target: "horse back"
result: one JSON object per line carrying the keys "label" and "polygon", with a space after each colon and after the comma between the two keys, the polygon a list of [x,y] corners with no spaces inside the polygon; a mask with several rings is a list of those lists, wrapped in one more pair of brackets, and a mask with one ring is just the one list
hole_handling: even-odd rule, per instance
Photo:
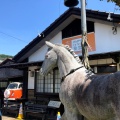
{"label": "horse back", "polygon": [[[102,119],[101,116],[107,119],[107,117],[113,117],[115,114],[115,109],[117,109],[118,105],[120,108],[120,76],[120,72],[115,72],[117,73],[102,75],[97,75],[87,76],[84,81],[81,85],[76,85],[75,94],[74,99],[75,97],[76,103],[76,104],[81,113],[85,114],[86,116],[86,113],[89,117],[93,118],[91,116],[97,117],[101,119]],[[120,109],[119,107],[118,109]]]}
{"label": "horse back", "polygon": [[79,72],[79,69],[78,71],[70,75],[62,82],[61,87],[60,97],[63,103],[66,107],[67,108],[72,110],[73,108],[78,109],[78,111],[82,114],[87,118],[95,119],[97,118],[103,120],[101,119],[106,119],[111,118],[115,116],[115,108],[116,110],[120,100],[120,72],[112,73],[114,74],[98,75],[94,75],[90,76],[86,74]]}

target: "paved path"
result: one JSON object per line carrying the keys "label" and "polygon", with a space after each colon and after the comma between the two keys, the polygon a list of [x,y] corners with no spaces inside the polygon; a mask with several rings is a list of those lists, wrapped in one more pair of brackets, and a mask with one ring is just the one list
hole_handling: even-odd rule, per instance
{"label": "paved path", "polygon": [[2,120],[38,120],[36,119],[18,119],[13,117],[3,116],[2,115]]}
{"label": "paved path", "polygon": [[2,120],[20,120],[18,119],[13,117],[3,116],[2,115]]}

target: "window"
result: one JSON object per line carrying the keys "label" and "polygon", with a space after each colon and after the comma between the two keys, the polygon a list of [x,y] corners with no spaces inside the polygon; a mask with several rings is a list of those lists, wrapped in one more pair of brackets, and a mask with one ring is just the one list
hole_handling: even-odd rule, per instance
{"label": "window", "polygon": [[36,75],[35,74],[36,78],[35,76],[36,84],[36,92],[43,92],[44,84],[44,77],[43,76],[39,74],[40,73],[36,71],[35,73]]}
{"label": "window", "polygon": [[[81,20],[80,19],[76,19],[72,22],[66,27],[62,30],[62,37],[63,39],[69,37],[76,36],[77,35],[81,35],[82,34],[81,27]],[[87,22],[87,33],[92,32],[94,32],[94,22],[88,21]]]}
{"label": "window", "polygon": [[0,88],[6,88],[7,87],[7,83],[9,82],[4,82],[0,81]]}
{"label": "window", "polygon": [[8,89],[17,89],[18,85],[17,83],[10,83],[7,88]]}
{"label": "window", "polygon": [[20,84],[18,88],[22,89],[23,88],[23,84]]}
{"label": "window", "polygon": [[36,86],[35,89],[36,87],[36,92],[39,93],[59,93],[60,88],[61,80],[59,76],[59,72],[58,69],[55,69],[53,72],[53,74],[50,74],[44,77],[45,76],[40,75],[40,73],[36,71],[35,74],[36,78],[35,76]]}
{"label": "window", "polygon": [[98,66],[97,68],[97,72],[100,73],[113,73],[117,71],[117,66],[110,66],[104,65],[106,66]]}
{"label": "window", "polygon": [[59,93],[60,88],[61,80],[59,76],[59,71],[57,70],[56,69],[54,73],[55,77],[55,93]]}
{"label": "window", "polygon": [[48,93],[53,93],[53,76],[54,75],[50,74],[46,76],[45,77],[45,92]]}

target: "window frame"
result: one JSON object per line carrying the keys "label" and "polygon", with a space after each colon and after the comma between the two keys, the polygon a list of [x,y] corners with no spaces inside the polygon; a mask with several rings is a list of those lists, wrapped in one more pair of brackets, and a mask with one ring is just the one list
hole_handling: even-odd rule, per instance
{"label": "window frame", "polygon": [[[67,26],[62,30],[62,39],[63,39],[75,36],[80,35],[82,34],[81,27],[81,19],[76,18],[75,20],[74,20]],[[95,32],[95,28],[93,27],[95,27],[94,22],[91,21],[87,21],[87,33],[94,32]]]}
{"label": "window frame", "polygon": [[[116,66],[110,66],[110,64],[103,64],[99,65],[91,65],[91,67],[94,71],[94,67],[97,67],[97,73],[94,73],[100,75],[105,74],[109,74],[117,72],[117,64],[114,65]],[[102,71],[102,69],[105,69],[103,68],[108,68],[106,70]],[[109,68],[109,72],[108,70]],[[112,68],[114,69],[111,69]],[[100,71],[100,69],[101,69],[101,70]],[[112,72],[112,70],[113,70],[113,71]]]}
{"label": "window frame", "polygon": [[53,93],[45,92],[45,76],[43,79],[44,83],[43,87],[44,85],[43,92],[37,92],[37,74],[36,74],[38,70],[39,72],[39,69],[35,69],[35,75],[34,80],[35,82],[34,87],[35,89],[34,94],[36,97],[39,96],[49,96],[47,97],[51,96],[49,97],[55,96],[59,96],[59,93],[55,93],[55,70],[58,70],[58,68],[55,68],[53,71]]}
{"label": "window frame", "polygon": [[[2,81],[0,81],[0,88],[3,89],[7,88],[8,84],[8,81],[6,80]],[[3,85],[6,84],[6,86]]]}

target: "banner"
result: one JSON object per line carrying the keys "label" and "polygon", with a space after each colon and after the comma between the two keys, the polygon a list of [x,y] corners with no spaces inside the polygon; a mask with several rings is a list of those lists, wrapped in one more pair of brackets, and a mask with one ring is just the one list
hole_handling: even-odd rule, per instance
{"label": "banner", "polygon": [[[81,54],[82,53],[82,49],[81,45],[82,35],[77,35],[79,36],[75,36],[63,39],[62,42],[62,44],[67,45],[68,45],[73,49],[76,54]],[[88,49],[89,52],[94,51],[96,51],[95,40],[95,35],[93,31],[92,33],[88,33],[87,35],[88,41],[89,46]]]}

